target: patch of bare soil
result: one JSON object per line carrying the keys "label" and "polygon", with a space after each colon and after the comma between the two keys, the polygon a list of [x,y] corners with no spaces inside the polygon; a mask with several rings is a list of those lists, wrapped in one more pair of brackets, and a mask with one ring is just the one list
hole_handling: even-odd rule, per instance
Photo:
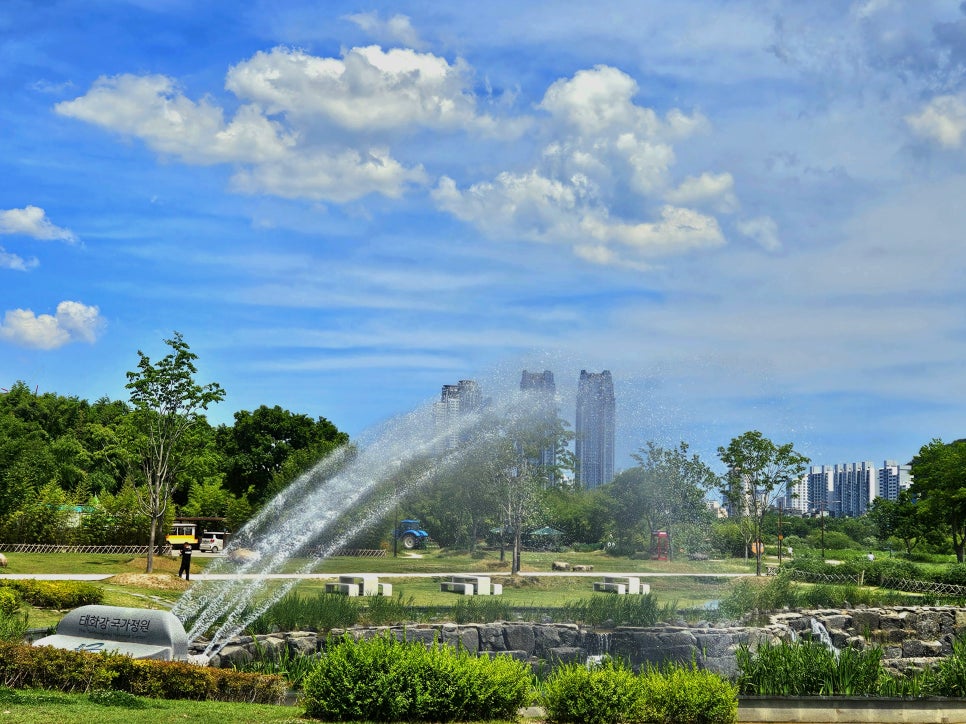
{"label": "patch of bare soil", "polygon": [[185,590],[190,586],[189,582],[168,573],[154,573],[148,574],[122,573],[109,578],[109,582],[117,585],[159,590]]}

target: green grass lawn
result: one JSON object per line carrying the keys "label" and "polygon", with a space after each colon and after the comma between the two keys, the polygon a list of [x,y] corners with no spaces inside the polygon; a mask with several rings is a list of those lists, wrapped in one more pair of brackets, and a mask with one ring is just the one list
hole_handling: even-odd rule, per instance
{"label": "green grass lawn", "polygon": [[18,690],[0,689],[0,720],[25,724],[88,724],[93,721],[102,724],[157,724],[175,722],[222,723],[287,723],[304,722],[302,707],[196,701],[163,700],[126,696],[120,704],[108,705],[97,703],[88,695],[63,693],[30,689]]}
{"label": "green grass lawn", "polygon": [[[651,572],[714,573],[750,572],[754,563],[738,559],[719,561],[652,561],[608,556],[599,551],[582,553],[525,552],[522,560],[523,572],[511,578],[507,561],[499,561],[499,551],[486,551],[474,555],[437,549],[418,552],[419,557],[404,556],[380,558],[335,557],[320,562],[314,569],[322,573],[375,572],[391,574],[469,572],[485,573],[504,585],[503,600],[515,607],[562,607],[569,602],[592,597],[593,577],[559,576],[531,576],[527,573],[551,571],[553,561],[562,560],[573,564],[592,565],[595,571],[640,573],[660,604],[673,604],[680,608],[697,608],[724,597],[730,582],[725,578],[646,577]],[[100,573],[111,575],[145,573],[146,559],[142,556],[59,553],[8,554],[8,573]],[[121,583],[111,579],[93,583],[103,589],[105,605],[169,609],[182,595],[185,585],[177,578],[178,557],[154,556],[154,573],[170,576],[171,588],[138,585],[137,580]],[[394,592],[416,606],[453,605],[458,596],[439,591],[438,578],[392,578]],[[65,612],[31,608],[29,625],[34,628],[52,627],[58,623]],[[196,573],[214,566],[225,572],[233,567],[223,559],[195,556],[191,566]],[[297,585],[296,590],[304,596],[324,592],[324,581],[307,579]],[[309,559],[292,560],[286,569],[293,571],[305,568]],[[278,584],[268,584],[268,593]],[[200,585],[219,585],[214,582]]]}

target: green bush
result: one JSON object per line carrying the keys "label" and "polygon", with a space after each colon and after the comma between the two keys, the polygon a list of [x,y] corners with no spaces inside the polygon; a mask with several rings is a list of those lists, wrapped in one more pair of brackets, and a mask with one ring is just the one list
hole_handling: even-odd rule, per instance
{"label": "green bush", "polygon": [[400,642],[389,634],[362,641],[345,636],[337,644],[329,646],[315,669],[303,681],[306,716],[329,721],[358,720],[388,721],[462,721],[478,719],[513,719],[519,708],[527,704],[531,694],[532,677],[527,666],[508,657],[477,657],[465,651],[435,644],[431,648],[420,642]]}
{"label": "green bush", "polygon": [[549,722],[560,723],[613,724],[628,721],[633,712],[643,713],[638,680],[630,669],[618,660],[607,660],[599,666],[591,667],[576,663],[565,665],[554,670],[543,684],[543,701]]}
{"label": "green bush", "polygon": [[98,587],[87,583],[71,581],[49,581],[26,579],[22,580],[12,580],[0,582],[0,586],[7,587],[17,592],[25,603],[39,608],[58,609],[72,609],[83,605],[100,604],[103,599],[103,591]]}
{"label": "green bush", "polygon": [[88,693],[94,691],[120,691],[159,698],[266,703],[279,703],[287,690],[282,677],[255,674],[203,667],[181,662],[138,660],[116,653],[93,653],[72,651],[45,646],[35,647],[20,643],[0,642],[0,686],[15,688],[36,688],[56,690],[68,693]]}
{"label": "green bush", "polygon": [[557,723],[575,723],[604,724],[656,722],[662,724],[729,724],[736,721],[738,708],[737,687],[713,673],[697,669],[694,665],[671,664],[647,669],[637,676],[621,661],[607,660],[599,666],[591,667],[575,663],[561,667],[552,672],[543,685],[543,701],[549,721]]}
{"label": "green bush", "polygon": [[643,720],[647,722],[658,722],[662,724],[711,724],[737,722],[738,705],[737,686],[708,671],[701,670],[694,666],[675,665],[649,669],[641,673],[641,684],[644,713]]}
{"label": "green bush", "polygon": [[0,590],[0,617],[6,617],[15,614],[22,607],[22,600],[16,591],[8,587],[2,587]]}

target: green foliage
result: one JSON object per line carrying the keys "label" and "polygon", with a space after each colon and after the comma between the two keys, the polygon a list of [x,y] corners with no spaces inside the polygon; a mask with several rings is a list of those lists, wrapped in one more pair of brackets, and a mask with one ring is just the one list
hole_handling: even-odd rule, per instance
{"label": "green foliage", "polygon": [[0,641],[22,642],[28,631],[28,615],[27,611],[18,608],[8,613],[4,612],[0,612]]}
{"label": "green foliage", "polygon": [[849,695],[872,695],[877,693],[881,674],[881,650],[873,648],[862,651],[846,648],[836,653],[820,642],[807,640],[794,643],[782,642],[778,644],[763,643],[754,651],[744,645],[735,652],[739,671],[737,682],[740,693],[766,696]]}
{"label": "green foliage", "polygon": [[576,663],[556,668],[542,685],[542,697],[549,721],[560,723],[615,724],[619,723],[658,722],[662,724],[727,724],[737,721],[738,700],[736,687],[715,674],[698,669],[693,665],[672,664],[647,668],[638,677],[621,661],[607,660],[598,666],[590,667]]}
{"label": "green foliage", "polygon": [[663,724],[717,724],[737,721],[738,705],[738,690],[736,685],[711,672],[699,669],[693,665],[672,665],[648,668],[640,674],[644,714],[642,719],[647,722],[657,722]]}
{"label": "green foliage", "polygon": [[953,548],[959,563],[966,561],[966,439],[945,445],[940,439],[936,439],[923,446],[912,461],[911,472],[914,480],[909,493],[916,497],[922,507],[921,516],[934,528],[945,527],[952,538]]}
{"label": "green foliage", "polygon": [[605,660],[601,665],[590,667],[577,663],[561,666],[554,670],[544,682],[542,688],[543,702],[549,722],[583,724],[613,724],[629,721],[631,713],[640,708],[640,690],[634,673],[620,660]]}
{"label": "green foliage", "polygon": [[504,620],[510,620],[512,616],[512,606],[500,597],[487,596],[483,597],[475,596],[465,596],[458,599],[449,610],[449,618],[457,624],[463,624],[472,622],[483,623]]}
{"label": "green foliage", "polygon": [[17,591],[10,587],[4,586],[0,588],[0,615],[5,616],[9,616],[19,610],[22,606],[23,602]]}
{"label": "green foliage", "polygon": [[71,581],[49,581],[28,579],[0,581],[0,592],[5,588],[15,590],[22,601],[37,608],[58,609],[70,609],[85,605],[100,604],[103,600],[103,590],[99,587],[88,583]]}
{"label": "green foliage", "polygon": [[326,631],[335,628],[346,628],[359,623],[361,606],[350,597],[334,594],[320,594],[316,596],[302,596],[296,593],[289,593],[274,604],[251,625],[256,633],[266,633],[279,630],[285,631],[300,630]]}
{"label": "green foliage", "polygon": [[658,605],[656,597],[651,593],[640,595],[623,595],[598,594],[586,599],[567,602],[563,608],[564,617],[568,620],[594,626],[609,623],[613,625],[652,626],[662,620],[666,620],[674,614],[673,606],[666,605],[662,607]]}
{"label": "green foliage", "polygon": [[347,636],[327,648],[316,669],[305,678],[303,688],[307,716],[328,721],[362,720],[383,721],[463,721],[477,719],[513,719],[520,707],[527,704],[531,695],[532,678],[525,664],[506,657],[478,657],[465,651],[437,645],[428,648],[420,642],[401,642],[387,635],[358,642]]}
{"label": "green foliage", "polygon": [[224,701],[244,701],[256,703],[279,703],[285,692],[285,683],[280,677],[195,666],[184,662],[136,660],[120,654],[79,652],[43,646],[35,647],[21,643],[0,642],[0,686],[15,688],[39,688],[56,690],[68,693],[81,693],[97,691],[119,691],[141,696],[161,698]]}

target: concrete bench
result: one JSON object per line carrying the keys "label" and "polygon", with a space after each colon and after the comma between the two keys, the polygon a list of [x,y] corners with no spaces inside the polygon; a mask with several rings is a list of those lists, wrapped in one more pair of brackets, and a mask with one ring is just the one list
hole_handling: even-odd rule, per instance
{"label": "concrete bench", "polygon": [[619,594],[631,594],[636,595],[649,593],[650,589],[649,584],[640,584],[640,578],[635,576],[605,576],[603,581],[594,582],[594,591],[612,592]]}
{"label": "concrete bench", "polygon": [[86,605],[70,611],[59,623],[55,634],[34,641],[33,646],[49,646],[61,649],[96,652],[107,651],[121,653],[136,659],[187,660],[188,642],[187,635],[180,620],[168,611],[97,605]]}
{"label": "concrete bench", "polygon": [[379,595],[386,596],[392,596],[392,584],[386,583],[378,583],[378,591]]}
{"label": "concrete bench", "polygon": [[593,583],[593,590],[596,592],[610,592],[623,595],[627,592],[627,588],[626,584],[615,583],[611,582],[602,581]]}
{"label": "concrete bench", "polygon": [[449,592],[458,593],[466,595],[474,595],[474,587],[472,583],[460,583],[452,581],[444,581],[439,583],[441,592]]}
{"label": "concrete bench", "polygon": [[[325,583],[325,593],[337,593],[350,596],[372,596],[379,595],[383,586],[389,584],[379,584],[377,576],[371,575],[343,575],[338,577],[338,582]],[[391,584],[389,590],[391,594]]]}

